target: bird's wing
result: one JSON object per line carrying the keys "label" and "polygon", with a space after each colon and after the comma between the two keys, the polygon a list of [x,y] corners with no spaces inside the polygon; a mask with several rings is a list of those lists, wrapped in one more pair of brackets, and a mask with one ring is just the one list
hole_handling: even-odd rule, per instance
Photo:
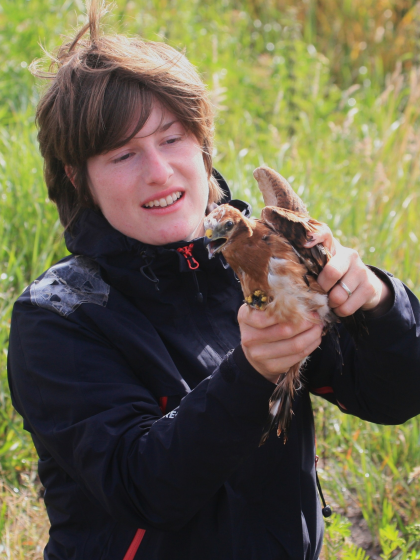
{"label": "bird's wing", "polygon": [[304,245],[310,239],[311,234],[315,233],[323,228],[324,224],[305,215],[282,208],[272,207],[265,207],[261,213],[261,220],[277,233],[286,238],[311,272],[317,275],[322,269],[331,257],[328,249],[319,244],[311,248],[305,248]]}
{"label": "bird's wing", "polygon": [[272,169],[266,166],[261,166],[254,170],[254,176],[258,183],[259,188],[263,196],[265,205],[278,207],[293,211],[306,216],[309,215],[305,206],[301,199],[294,191],[285,178]]}
{"label": "bird's wing", "polygon": [[254,176],[262,193],[266,206],[261,213],[261,220],[278,233],[282,235],[291,243],[298,255],[304,259],[312,272],[318,274],[329,260],[331,256],[327,248],[319,244],[311,249],[304,248],[304,244],[309,240],[312,234],[320,231],[325,225],[311,218],[303,202],[290,185],[279,173],[266,166],[262,166],[254,170]]}
{"label": "bird's wing", "polygon": [[[305,248],[304,245],[309,239],[310,235],[324,228],[325,224],[304,215],[281,208],[271,207],[265,207],[262,211],[261,216],[261,220],[273,230],[277,233],[282,235],[289,241],[301,263],[305,266],[311,276],[316,278],[330,259],[331,255],[327,247],[319,243],[311,248]],[[366,325],[363,311],[359,309],[353,315],[346,317],[341,317],[340,320],[346,327],[355,341],[362,337],[368,332]]]}

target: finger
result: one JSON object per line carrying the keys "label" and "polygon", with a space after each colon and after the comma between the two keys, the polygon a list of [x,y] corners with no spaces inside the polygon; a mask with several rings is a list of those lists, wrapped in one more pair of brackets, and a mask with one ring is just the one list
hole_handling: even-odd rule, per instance
{"label": "finger", "polygon": [[328,295],[328,304],[332,309],[336,309],[342,305],[347,303],[349,299],[353,296],[361,283],[361,279],[355,271],[348,273],[344,275],[330,291]]}
{"label": "finger", "polygon": [[365,292],[362,288],[358,287],[346,301],[342,304],[334,308],[334,313],[341,317],[346,317],[355,313],[358,309],[362,307],[366,299]]}
{"label": "finger", "polygon": [[240,323],[242,344],[249,346],[265,343],[271,343],[294,338],[296,336],[309,330],[316,324],[320,324],[319,315],[315,321],[306,321],[306,320],[296,324],[288,323],[279,323],[263,328],[255,328],[250,325]]}
{"label": "finger", "polygon": [[366,308],[366,302],[373,300],[371,299],[375,296],[376,290],[375,286],[369,282],[361,282],[359,285],[349,298],[345,302],[334,309],[334,312],[338,315],[343,317],[351,315],[361,308]]}
{"label": "finger", "polygon": [[268,312],[254,309],[245,303],[239,310],[238,315],[238,320],[240,324],[248,326],[255,329],[265,331],[271,327],[279,327],[279,338],[289,338],[311,327],[314,322],[319,322],[319,315],[316,313],[311,313],[312,321],[308,321],[304,320],[296,323],[286,322],[279,323],[279,320],[277,316]]}
{"label": "finger", "polygon": [[340,246],[336,255],[331,258],[319,275],[317,280],[321,287],[328,293],[348,271],[352,267],[356,266],[360,261],[360,265],[363,266],[357,252],[351,249]]}
{"label": "finger", "polygon": [[[371,281],[370,271],[360,261],[361,265],[353,267],[336,285],[329,293],[329,306],[342,316],[346,316],[351,314],[364,305],[373,298],[376,292],[376,284]],[[350,290],[349,295],[344,287]]]}
{"label": "finger", "polygon": [[329,250],[333,254],[335,253],[334,240],[332,233],[330,229],[326,224],[322,224],[316,232],[311,233],[311,236],[307,243],[303,244],[305,248],[311,248],[317,244],[321,244]]}
{"label": "finger", "polygon": [[319,330],[315,337],[304,348],[300,353],[287,355],[280,357],[266,358],[265,367],[268,372],[273,374],[278,373],[278,374],[286,372],[295,364],[302,361],[318,348],[321,343],[321,334],[322,330]]}
{"label": "finger", "polygon": [[275,359],[282,359],[288,362],[295,363],[308,355],[308,348],[311,349],[315,343],[320,343],[323,327],[320,325],[313,325],[310,329],[290,339],[271,342],[266,342],[255,345],[248,348],[252,359],[259,362]]}
{"label": "finger", "polygon": [[240,308],[238,312],[238,321],[246,324],[256,329],[264,329],[279,322],[277,318],[273,315],[268,314],[261,310],[254,309],[247,304],[243,304]]}
{"label": "finger", "polygon": [[347,283],[345,284],[349,289],[349,293],[344,289],[342,285],[343,281],[340,280],[329,293],[328,302],[329,307],[334,310],[345,304],[354,293],[356,292],[357,286],[350,289]]}

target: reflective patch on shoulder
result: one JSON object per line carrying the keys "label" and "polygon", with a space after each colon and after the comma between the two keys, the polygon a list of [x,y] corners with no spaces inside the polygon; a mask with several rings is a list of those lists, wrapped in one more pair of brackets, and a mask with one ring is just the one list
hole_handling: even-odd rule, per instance
{"label": "reflective patch on shoulder", "polygon": [[56,265],[50,268],[41,280],[36,280],[30,287],[30,296],[32,304],[55,312],[62,316],[66,317],[74,311],[83,303],[91,303],[106,307],[111,287],[101,279],[99,266],[96,262],[85,256],[75,256],[68,261]]}

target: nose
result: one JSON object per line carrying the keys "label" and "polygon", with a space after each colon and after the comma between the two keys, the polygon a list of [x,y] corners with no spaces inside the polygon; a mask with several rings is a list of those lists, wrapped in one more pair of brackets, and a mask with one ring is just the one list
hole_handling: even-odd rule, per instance
{"label": "nose", "polygon": [[154,146],[144,152],[142,160],[142,173],[145,181],[150,185],[162,186],[165,185],[173,174],[173,170],[171,164],[167,160],[164,154],[160,153]]}

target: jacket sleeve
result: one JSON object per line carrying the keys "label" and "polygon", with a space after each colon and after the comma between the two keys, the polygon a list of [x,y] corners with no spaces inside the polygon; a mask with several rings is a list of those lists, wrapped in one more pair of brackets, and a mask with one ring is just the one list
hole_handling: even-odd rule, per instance
{"label": "jacket sleeve", "polygon": [[390,274],[377,269],[373,269],[376,274],[391,287],[394,293],[394,302],[392,308],[383,316],[376,318],[371,317],[366,312],[366,321],[368,333],[355,342],[341,324],[338,329],[341,354],[335,350],[334,336],[327,335],[320,348],[311,356],[306,373],[312,392],[322,396],[340,407],[342,411],[355,415],[365,420],[381,424],[399,424],[420,413],[420,310],[419,301],[405,285]]}
{"label": "jacket sleeve", "polygon": [[182,527],[217,491],[247,456],[257,448],[268,410],[268,400],[275,386],[250,368],[246,372],[238,367],[233,356],[228,355],[210,377],[204,380],[184,398],[174,412],[162,417],[157,398],[142,384],[121,353],[100,337],[87,323],[83,326],[38,307],[17,303],[13,314],[9,354],[9,379],[14,405],[24,418],[25,426],[72,479],[113,517],[139,527],[172,530]]}

